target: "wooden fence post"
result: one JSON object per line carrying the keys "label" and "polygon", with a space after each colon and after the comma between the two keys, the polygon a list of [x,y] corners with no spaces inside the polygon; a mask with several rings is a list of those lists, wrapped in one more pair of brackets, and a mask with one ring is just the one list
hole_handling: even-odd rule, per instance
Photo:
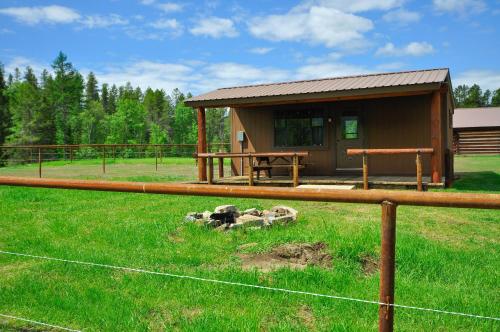
{"label": "wooden fence post", "polygon": [[38,170],[39,178],[43,177],[42,176],[42,159],[41,148],[38,148]]}
{"label": "wooden fence post", "polygon": [[253,172],[254,172],[253,165],[253,156],[251,155],[249,155],[248,159],[249,163],[248,170],[249,174],[248,175],[249,179],[248,182],[249,186],[253,186],[254,185]]}
{"label": "wooden fence post", "polygon": [[417,181],[417,189],[418,191],[422,191],[423,190],[422,181],[422,169],[421,154],[419,150],[416,155],[416,163]]}
{"label": "wooden fence post", "polygon": [[218,166],[219,178],[223,178],[224,176],[224,169],[223,158],[218,158]]}
{"label": "wooden fence post", "polygon": [[212,157],[208,157],[208,174],[207,178],[208,184],[213,184],[214,167],[213,166],[213,159]]}
{"label": "wooden fence post", "polygon": [[379,304],[379,332],[393,332],[394,307],[390,304],[394,304],[395,260],[396,228],[396,214],[397,204],[387,201],[383,201],[381,205],[382,209],[381,228],[381,247],[380,270],[380,294],[379,301],[386,304]]}
{"label": "wooden fence post", "polygon": [[367,159],[368,157],[366,152],[364,152],[363,155],[363,188],[364,190],[368,190],[369,189],[368,178],[368,168]]}
{"label": "wooden fence post", "polygon": [[74,162],[73,161],[73,148],[70,147],[69,151],[70,153],[70,163]]}
{"label": "wooden fence post", "polygon": [[298,157],[299,156],[295,155],[293,157],[293,186],[296,187],[299,185],[299,174],[298,161]]}

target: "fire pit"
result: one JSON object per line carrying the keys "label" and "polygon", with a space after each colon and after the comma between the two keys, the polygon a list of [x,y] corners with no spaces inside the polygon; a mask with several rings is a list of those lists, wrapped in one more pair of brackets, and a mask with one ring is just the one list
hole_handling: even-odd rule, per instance
{"label": "fire pit", "polygon": [[202,225],[222,231],[241,228],[251,228],[256,229],[268,227],[275,225],[284,225],[296,221],[298,212],[293,208],[285,206],[275,206],[269,210],[265,210],[261,211],[255,208],[248,209],[241,212],[233,205],[223,205],[215,208],[213,212],[207,211],[201,213],[197,212],[191,212],[186,215],[185,221]]}

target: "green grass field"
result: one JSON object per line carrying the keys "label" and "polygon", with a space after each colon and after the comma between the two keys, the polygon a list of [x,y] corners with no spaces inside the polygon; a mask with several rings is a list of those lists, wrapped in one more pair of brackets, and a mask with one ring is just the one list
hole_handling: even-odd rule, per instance
{"label": "green grass field", "polygon": [[[208,278],[373,300],[378,300],[379,273],[365,274],[361,263],[363,256],[378,259],[380,252],[380,207],[373,205],[325,203],[153,195],[9,187],[0,187],[0,250],[140,268]],[[18,316],[87,331],[303,331],[364,331],[377,329],[378,307],[374,305],[201,282],[4,255],[0,255],[0,313]],[[398,210],[396,293],[396,303],[500,317],[500,210],[488,210],[429,208],[400,206]],[[176,181],[193,179],[196,173],[192,158],[165,159],[157,174],[154,169],[154,160],[134,160],[110,164],[106,176],[100,175],[100,161],[78,161],[71,165],[57,162],[46,165],[44,176],[53,176],[141,181]],[[215,232],[182,221],[187,212],[209,210],[220,204],[234,204],[241,208],[269,208],[279,203],[296,208],[300,214],[297,224],[257,231]],[[308,267],[303,270],[282,269],[267,273],[242,270],[238,252],[266,252],[278,244],[325,241],[333,259],[331,268]],[[499,322],[396,308],[395,325],[396,331],[499,331]],[[456,170],[461,177],[449,191],[463,191],[500,193],[500,156],[457,157]],[[0,318],[0,331],[48,331],[31,324]],[[0,168],[0,175],[37,176],[36,165]]]}

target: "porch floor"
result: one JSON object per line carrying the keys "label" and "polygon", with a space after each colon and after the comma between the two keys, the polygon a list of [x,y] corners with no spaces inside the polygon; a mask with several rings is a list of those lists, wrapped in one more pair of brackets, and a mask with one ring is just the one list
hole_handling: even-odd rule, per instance
{"label": "porch floor", "polygon": [[[299,184],[330,185],[355,185],[356,188],[362,188],[363,184],[363,180],[362,175],[336,175],[334,176],[301,176],[299,179]],[[417,187],[416,176],[368,176],[369,184],[370,188],[404,188],[413,189]],[[292,186],[293,182],[290,176],[273,176],[271,179],[262,175],[258,181],[254,175],[254,185],[259,186]],[[248,185],[248,176],[232,176],[221,178],[215,178],[212,184],[219,185]],[[430,183],[430,177],[424,175],[423,180],[424,188],[443,188],[445,183]],[[206,181],[197,183],[208,183]]]}

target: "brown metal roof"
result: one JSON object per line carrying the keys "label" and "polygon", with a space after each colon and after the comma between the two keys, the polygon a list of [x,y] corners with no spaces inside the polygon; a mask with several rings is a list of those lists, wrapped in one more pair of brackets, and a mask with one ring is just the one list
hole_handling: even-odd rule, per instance
{"label": "brown metal roof", "polygon": [[458,108],[454,110],[453,121],[453,128],[467,128],[490,127],[500,127],[500,107],[484,107],[480,108]]}
{"label": "brown metal roof", "polygon": [[[448,78],[449,72],[447,68],[374,74],[296,81],[222,88],[197,96],[187,99],[186,104],[190,106],[201,106],[218,104],[228,106],[232,103],[242,104],[247,103],[257,102],[263,98],[293,96],[301,96],[304,98],[312,98],[319,95],[324,96],[325,94],[383,88],[412,87],[433,84],[437,84],[445,82]],[[387,92],[391,89],[385,89]]]}

